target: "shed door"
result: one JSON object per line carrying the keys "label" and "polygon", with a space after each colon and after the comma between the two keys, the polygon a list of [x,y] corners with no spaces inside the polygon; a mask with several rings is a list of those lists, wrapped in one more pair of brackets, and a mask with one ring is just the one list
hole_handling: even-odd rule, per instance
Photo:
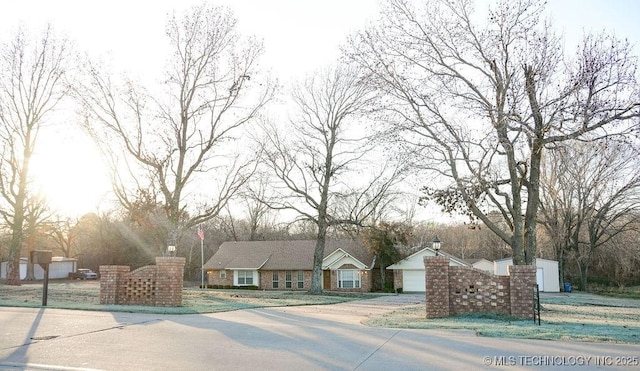
{"label": "shed door", "polygon": [[544,291],[544,280],[543,269],[542,267],[538,267],[536,271],[536,281],[538,285],[539,289],[539,291]]}
{"label": "shed door", "polygon": [[403,270],[403,292],[425,292],[425,270]]}

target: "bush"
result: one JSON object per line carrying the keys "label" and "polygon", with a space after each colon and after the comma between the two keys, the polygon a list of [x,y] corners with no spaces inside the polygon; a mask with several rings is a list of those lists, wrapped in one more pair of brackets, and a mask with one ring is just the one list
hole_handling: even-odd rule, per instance
{"label": "bush", "polygon": [[209,289],[225,289],[246,290],[259,290],[259,287],[254,285],[250,286],[241,286],[221,285],[207,285],[205,286]]}
{"label": "bush", "polygon": [[384,288],[384,292],[389,293],[394,293],[393,282],[385,282]]}

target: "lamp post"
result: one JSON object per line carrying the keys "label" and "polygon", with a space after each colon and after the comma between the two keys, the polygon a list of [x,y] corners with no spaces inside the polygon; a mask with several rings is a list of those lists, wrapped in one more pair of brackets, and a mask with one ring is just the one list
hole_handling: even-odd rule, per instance
{"label": "lamp post", "polygon": [[172,244],[169,244],[167,250],[170,257],[171,257],[175,256],[176,246]]}
{"label": "lamp post", "polygon": [[435,256],[438,256],[438,253],[441,247],[441,242],[437,236],[433,239],[432,243],[432,247],[435,252]]}

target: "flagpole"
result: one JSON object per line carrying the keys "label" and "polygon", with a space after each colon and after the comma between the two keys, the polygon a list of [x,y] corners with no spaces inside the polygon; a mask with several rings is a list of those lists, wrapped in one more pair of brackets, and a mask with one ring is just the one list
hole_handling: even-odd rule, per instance
{"label": "flagpole", "polygon": [[205,288],[204,283],[204,263],[203,246],[204,242],[202,238],[201,241],[201,289],[203,289]]}
{"label": "flagpole", "polygon": [[204,282],[204,248],[203,250],[204,244],[204,231],[203,226],[201,223],[198,227],[198,229],[197,233],[199,238],[200,238],[201,244],[201,289],[205,289]]}

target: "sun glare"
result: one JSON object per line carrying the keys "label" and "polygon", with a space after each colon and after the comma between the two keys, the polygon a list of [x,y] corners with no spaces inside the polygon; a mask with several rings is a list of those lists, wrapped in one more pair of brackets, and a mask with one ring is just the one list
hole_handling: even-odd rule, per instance
{"label": "sun glare", "polygon": [[87,213],[99,211],[108,201],[108,196],[110,189],[109,177],[105,166],[100,157],[99,151],[95,148],[92,142],[85,138],[80,139],[62,138],[57,134],[41,136],[36,152],[32,158],[30,171],[34,184],[34,191],[44,195],[51,210],[63,216],[72,217],[79,217]]}

